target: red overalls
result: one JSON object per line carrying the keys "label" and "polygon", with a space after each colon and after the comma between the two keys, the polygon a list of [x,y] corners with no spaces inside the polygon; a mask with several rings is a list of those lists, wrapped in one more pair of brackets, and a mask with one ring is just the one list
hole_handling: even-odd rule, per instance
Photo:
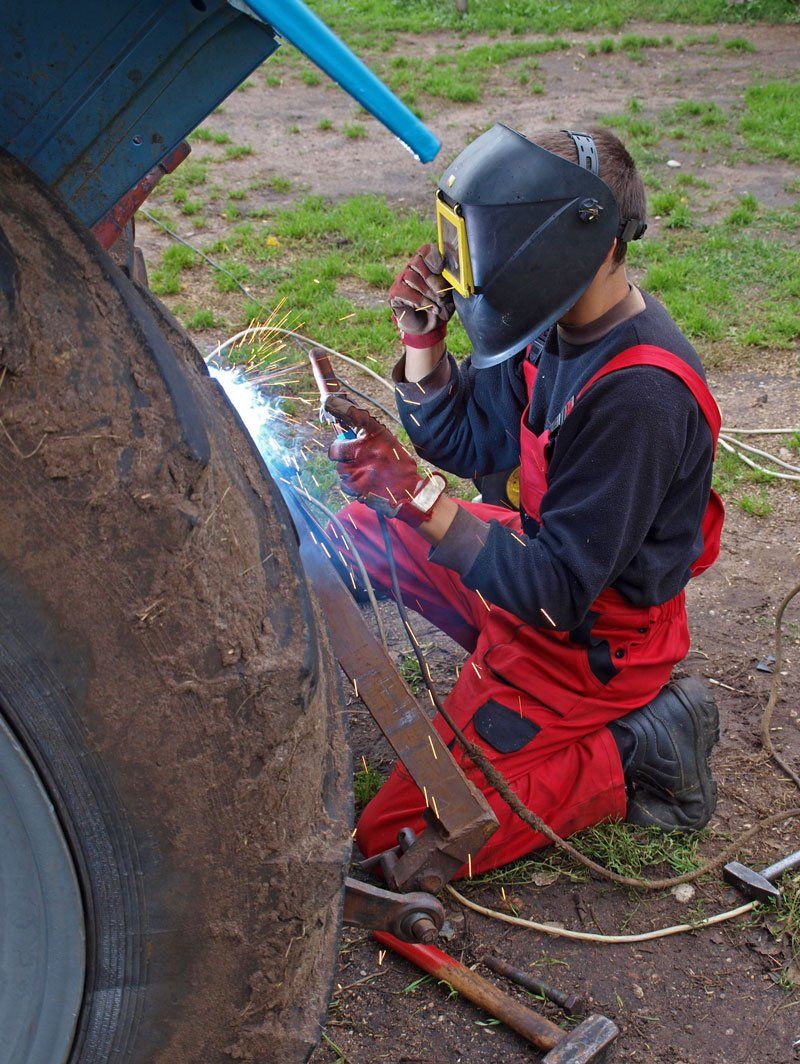
{"label": "red overalls", "polygon": [[[618,749],[605,724],[649,702],[669,679],[674,665],[688,653],[689,639],[683,592],[663,605],[636,608],[611,588],[600,593],[581,627],[571,633],[554,630],[543,617],[542,627],[533,627],[466,588],[456,574],[427,560],[428,543],[408,526],[396,521],[390,525],[403,600],[471,652],[445,704],[470,739],[478,743],[507,779],[522,801],[562,836],[626,813],[626,790]],[[357,839],[362,852],[368,857],[396,845],[398,830],[407,825],[421,832],[423,796],[399,762],[385,784],[365,809],[358,824]],[[472,862],[474,873],[497,867],[548,843],[520,821],[497,795],[456,745],[452,751],[468,776],[484,791],[501,825]],[[653,365],[676,374],[692,392],[716,439],[721,422],[718,407],[701,377],[673,353],[640,345],[616,356],[589,381],[574,401],[580,401],[597,379],[630,365]],[[520,446],[521,509],[538,521],[547,483],[547,431],[537,437],[527,426],[527,408],[523,415]],[[390,580],[376,515],[361,503],[352,503],[341,514],[376,585],[389,592]],[[717,558],[724,510],[713,491],[703,524],[704,551],[691,570],[696,576]],[[458,501],[470,512],[521,531],[521,515],[500,507]],[[530,399],[536,376],[536,367],[528,361],[523,365]],[[434,724],[448,743],[454,736],[438,716]]]}

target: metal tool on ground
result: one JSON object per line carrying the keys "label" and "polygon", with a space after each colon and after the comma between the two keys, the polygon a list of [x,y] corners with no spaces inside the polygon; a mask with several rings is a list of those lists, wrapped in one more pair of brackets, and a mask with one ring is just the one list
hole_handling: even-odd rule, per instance
{"label": "metal tool on ground", "polygon": [[585,1002],[575,994],[562,991],[546,982],[537,979],[527,973],[515,968],[505,960],[493,955],[488,955],[481,961],[484,965],[497,974],[501,975],[532,993],[540,995],[558,1006],[571,1016],[577,1015],[585,1012]]}
{"label": "metal tool on ground", "polygon": [[601,1015],[591,1015],[570,1032],[566,1032],[555,1024],[508,995],[484,978],[434,946],[402,942],[389,933],[373,932],[375,939],[437,979],[446,982],[463,996],[506,1025],[539,1049],[546,1052],[544,1064],[584,1064],[602,1060],[608,1048],[619,1034],[619,1028],[608,1018]]}
{"label": "metal tool on ground", "polygon": [[726,864],[723,869],[723,877],[726,882],[751,898],[762,901],[778,898],[781,892],[774,882],[783,874],[800,866],[800,849],[758,872],[736,861]]}
{"label": "metal tool on ground", "polygon": [[445,914],[441,903],[430,894],[419,892],[399,894],[347,877],[345,881],[345,893],[343,921],[346,925],[360,927],[372,930],[387,930],[403,941],[429,943],[435,940],[444,922]]}

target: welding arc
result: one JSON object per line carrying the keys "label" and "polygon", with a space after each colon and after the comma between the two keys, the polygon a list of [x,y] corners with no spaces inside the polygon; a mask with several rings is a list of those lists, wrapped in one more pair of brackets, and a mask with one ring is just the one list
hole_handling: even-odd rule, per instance
{"label": "welding arc", "polygon": [[[470,741],[441,702],[429,675],[424,655],[413,636],[400,589],[395,560],[386,518],[379,513],[378,517],[388,561],[393,595],[403,624],[420,667],[421,675],[436,708],[462,748],[482,774],[489,785],[494,788],[512,811],[527,825],[544,836],[558,848],[569,854],[574,860],[599,876],[617,884],[636,889],[663,890],[692,881],[721,867],[752,838],[766,829],[787,819],[800,817],[800,806],[782,811],[762,820],[723,848],[717,855],[690,872],[677,876],[654,879],[643,879],[616,873],[586,856],[567,840],[561,837],[525,805],[511,788],[505,778],[474,743]],[[780,687],[780,667],[782,663],[782,641],[777,635],[780,630],[783,613],[790,602],[800,591],[800,583],[785,597],[776,618],[775,668],[770,699],[767,706],[770,715],[778,699]]]}

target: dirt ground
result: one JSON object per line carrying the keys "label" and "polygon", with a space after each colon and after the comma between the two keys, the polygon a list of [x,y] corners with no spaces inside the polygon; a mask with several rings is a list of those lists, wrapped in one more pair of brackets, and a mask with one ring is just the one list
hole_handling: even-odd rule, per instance
{"label": "dirt ground", "polygon": [[[588,60],[581,47],[602,34],[570,34],[574,48],[538,57],[546,93],[537,97],[498,83],[476,104],[424,106],[426,120],[444,140],[440,160],[422,169],[404,150],[361,114],[368,136],[357,141],[315,128],[323,116],[338,126],[357,117],[355,104],[333,87],[308,85],[288,74],[273,88],[255,74],[252,87],[232,96],[208,124],[255,148],[255,154],[224,165],[227,188],[248,187],[254,177],[285,176],[309,191],[335,197],[373,191],[399,203],[430,207],[431,190],[444,162],[495,118],[526,130],[549,125],[577,128],[601,115],[621,111],[632,96],[660,109],[682,99],[710,99],[728,107],[761,73],[780,78],[797,72],[800,27],[714,27],[720,47],[647,51],[641,64],[602,54]],[[677,1064],[743,1064],[755,1059],[781,1063],[800,1058],[800,1003],[790,979],[800,980],[786,945],[755,918],[636,946],[590,947],[510,927],[465,911],[444,897],[454,936],[445,948],[471,965],[489,950],[587,999],[592,1009],[612,1017],[622,1030],[612,1059]],[[771,622],[775,606],[799,576],[798,494],[789,487],[770,484],[763,489],[773,510],[760,519],[731,504],[720,562],[689,587],[688,598],[693,643],[685,671],[715,680],[723,734],[713,762],[721,796],[704,852],[767,814],[798,803],[795,789],[766,761],[758,742],[758,721],[771,678],[754,667],[772,650]],[[339,1052],[326,1042],[313,1055],[314,1064],[343,1059],[355,1064],[371,1062],[511,1061],[535,1058],[532,1050],[502,1026],[482,1025],[485,1017],[432,982],[408,989],[421,974],[390,954],[379,967],[375,945],[367,934],[345,931],[326,1033]],[[644,931],[737,904],[737,897],[713,878],[700,882],[691,901],[626,892],[598,881],[576,884],[563,874],[550,884],[514,886],[520,914],[596,932]],[[756,350],[737,370],[709,374],[727,426],[760,427],[800,424],[800,390],[796,360]],[[677,142],[664,153],[711,182],[723,201],[747,190],[769,207],[789,203],[786,182],[797,174],[789,164],[710,154],[694,156]],[[796,606],[790,611],[783,695],[776,712],[774,739],[795,762],[799,756],[800,648]],[[353,754],[387,771],[392,758],[361,703],[350,706]],[[444,690],[463,651],[419,621],[418,634],[430,647],[431,666]],[[752,846],[752,863],[765,864],[799,847],[796,821]],[[389,55],[447,47],[447,38],[432,35],[423,41],[398,38]],[[139,238],[152,265],[166,244],[162,235],[143,225]],[[697,27],[629,26],[630,32],[687,37]],[[502,901],[498,885],[471,886],[469,895],[495,908]],[[203,242],[223,232],[230,223],[211,211]],[[722,51],[726,38],[749,39],[756,52]],[[292,193],[259,192],[265,205],[287,202]],[[393,642],[398,654],[407,650],[392,619]],[[189,217],[180,232],[193,236]],[[211,332],[197,337],[208,348]]]}

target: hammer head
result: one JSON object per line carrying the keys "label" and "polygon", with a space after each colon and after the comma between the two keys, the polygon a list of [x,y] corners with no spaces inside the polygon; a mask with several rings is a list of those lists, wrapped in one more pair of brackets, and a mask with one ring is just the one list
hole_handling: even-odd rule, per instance
{"label": "hammer head", "polygon": [[588,1064],[588,1062],[598,1062],[603,1059],[608,1048],[619,1034],[619,1029],[613,1021],[603,1015],[592,1015],[571,1031],[550,1050],[543,1059],[542,1064]]}
{"label": "hammer head", "polygon": [[780,890],[760,873],[738,862],[733,861],[724,866],[723,875],[724,881],[733,886],[752,899],[766,901],[780,897]]}

